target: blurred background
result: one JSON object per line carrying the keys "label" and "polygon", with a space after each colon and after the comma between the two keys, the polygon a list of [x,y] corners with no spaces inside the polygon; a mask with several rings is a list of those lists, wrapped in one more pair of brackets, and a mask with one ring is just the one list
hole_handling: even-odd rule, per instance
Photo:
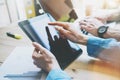
{"label": "blurred background", "polygon": [[46,12],[50,13],[56,20],[63,21],[72,22],[78,18],[80,18],[91,15],[91,12],[92,14],[95,10],[104,9],[112,9],[120,7],[120,0],[0,0],[0,27],[4,27],[5,26],[13,23],[18,21],[28,19],[33,17],[38,16],[45,13]]}

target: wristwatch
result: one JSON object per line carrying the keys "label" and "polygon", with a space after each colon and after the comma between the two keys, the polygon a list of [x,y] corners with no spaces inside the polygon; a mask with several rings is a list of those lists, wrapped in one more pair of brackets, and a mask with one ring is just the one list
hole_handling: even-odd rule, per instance
{"label": "wristwatch", "polygon": [[104,38],[103,35],[107,32],[108,28],[108,26],[100,26],[97,31],[98,35],[100,38]]}

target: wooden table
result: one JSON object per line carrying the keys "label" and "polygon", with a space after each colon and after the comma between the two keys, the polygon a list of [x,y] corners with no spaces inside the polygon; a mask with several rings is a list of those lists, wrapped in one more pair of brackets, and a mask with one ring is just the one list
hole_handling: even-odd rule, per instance
{"label": "wooden table", "polygon": [[[31,46],[31,41],[29,39],[24,33],[18,26],[17,23],[12,23],[14,24],[8,25],[10,26],[0,27],[0,62],[2,63],[6,58],[12,51],[15,47],[20,46]],[[7,36],[6,33],[7,32],[9,32],[22,35],[23,36],[22,39],[18,40]]]}
{"label": "wooden table", "polygon": [[[108,63],[92,58],[86,55],[86,50],[79,58],[68,67],[67,68],[65,71],[74,79],[72,80],[120,80],[120,68],[118,68]],[[83,46],[84,47],[82,47],[84,51],[86,47]]]}
{"label": "wooden table", "polygon": [[[103,62],[91,57],[87,56],[86,48],[87,47],[79,45],[83,50],[83,54],[68,67],[64,70],[72,77],[73,80],[120,80],[120,69],[107,63]],[[9,55],[16,46],[32,46],[31,43],[31,42],[28,38],[22,31],[18,26],[19,25],[15,24],[13,25],[8,27],[0,28],[0,35],[1,33],[0,40],[0,62],[4,62],[4,60],[5,60],[8,55],[9,57]],[[17,40],[10,37],[6,36],[6,32],[10,32],[17,33],[23,35],[23,38],[21,40]]]}

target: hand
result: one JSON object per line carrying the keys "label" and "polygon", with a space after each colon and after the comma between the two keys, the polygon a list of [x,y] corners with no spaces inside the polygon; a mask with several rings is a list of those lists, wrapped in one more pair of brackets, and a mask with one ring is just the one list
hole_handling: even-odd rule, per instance
{"label": "hand", "polygon": [[41,68],[47,72],[49,72],[53,69],[61,69],[54,55],[46,49],[44,48],[39,44],[35,42],[34,41],[33,45],[35,48],[35,49],[33,53],[32,57],[34,61],[34,63],[37,67]]}
{"label": "hand", "polygon": [[81,29],[85,30],[95,36],[98,36],[97,31],[99,27],[100,26],[104,25],[102,22],[95,18],[89,17],[85,18],[84,20],[80,21],[80,23]]}
{"label": "hand", "polygon": [[93,10],[92,14],[89,16],[91,16],[99,20],[103,23],[106,24],[108,20],[108,19],[110,16],[110,11],[106,9],[102,9],[100,10]]}
{"label": "hand", "polygon": [[47,24],[52,25],[58,25],[54,27],[57,29],[55,30],[58,30],[61,36],[65,38],[67,38],[72,41],[76,43],[79,43],[85,45],[87,42],[87,37],[86,37],[81,33],[76,30],[75,29],[75,25],[74,27],[71,23],[63,22],[51,22]]}

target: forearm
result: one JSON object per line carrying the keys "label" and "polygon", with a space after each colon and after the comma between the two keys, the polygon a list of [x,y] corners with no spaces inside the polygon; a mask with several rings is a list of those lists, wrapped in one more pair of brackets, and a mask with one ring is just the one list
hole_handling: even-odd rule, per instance
{"label": "forearm", "polygon": [[120,29],[108,28],[107,32],[104,34],[104,38],[114,38],[119,41],[120,41]]}
{"label": "forearm", "polygon": [[83,35],[83,37],[80,37],[78,41],[78,44],[86,45],[88,40],[88,37],[87,37]]}
{"label": "forearm", "polygon": [[99,57],[98,56],[101,52],[103,50],[109,48],[109,43],[111,43],[111,42],[116,40],[114,39],[105,39],[97,37],[92,36],[88,36],[87,47],[87,51],[89,56],[95,57]]}
{"label": "forearm", "polygon": [[94,57],[99,58],[99,59],[104,61],[107,62],[111,63],[120,67],[120,60],[119,62],[120,56],[120,42],[118,42],[114,39],[104,39],[96,37],[89,37],[87,44],[87,49],[88,55]]}
{"label": "forearm", "polygon": [[91,13],[93,14],[89,15],[93,17],[96,18],[101,21],[102,21],[105,25],[107,21],[119,21],[120,19],[120,8],[116,8],[118,9],[106,9],[98,10]]}
{"label": "forearm", "polygon": [[107,21],[119,21],[120,19],[120,8],[118,9],[108,10],[108,14],[107,16],[106,14],[107,18],[106,17]]}
{"label": "forearm", "polygon": [[115,41],[111,41],[108,45],[109,45],[109,47],[104,49],[99,53],[101,54],[98,54],[98,58],[106,62],[108,62],[115,66],[120,68],[120,60],[119,62],[120,56],[120,42]]}

